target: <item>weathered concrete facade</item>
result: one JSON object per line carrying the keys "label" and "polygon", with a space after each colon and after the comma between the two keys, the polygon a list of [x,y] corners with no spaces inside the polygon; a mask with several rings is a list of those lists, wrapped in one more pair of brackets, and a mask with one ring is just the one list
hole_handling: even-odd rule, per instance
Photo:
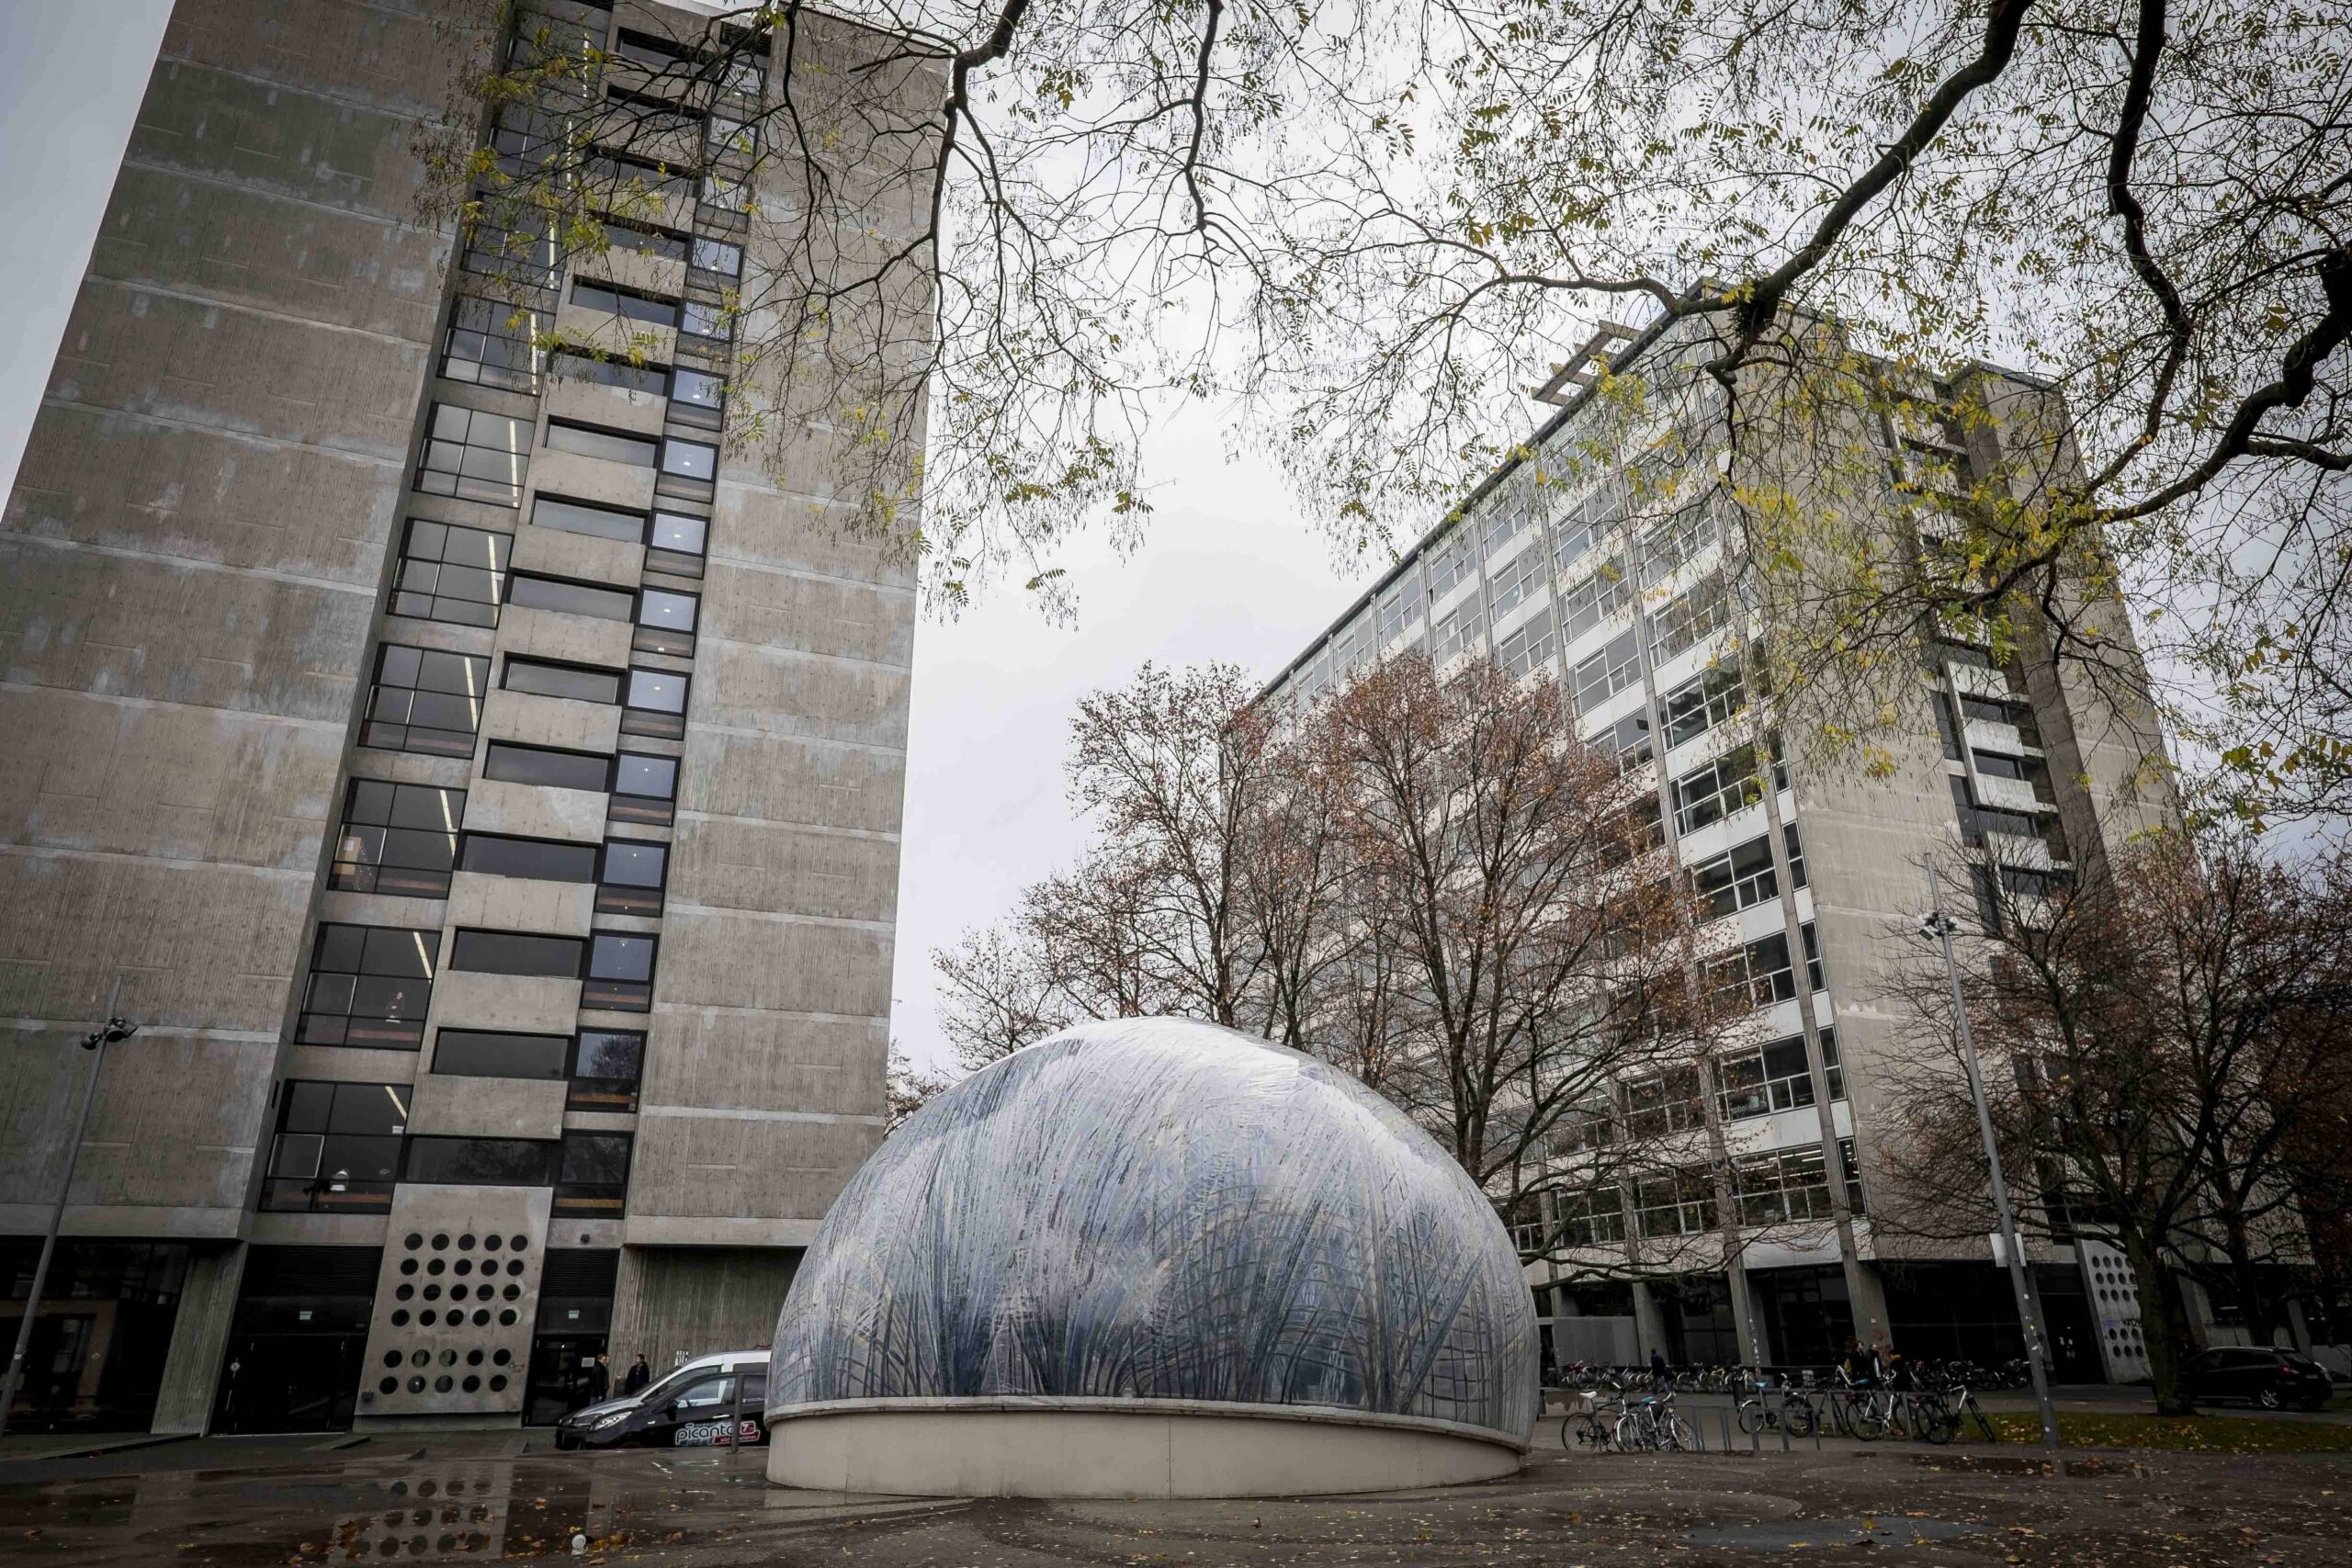
{"label": "weathered concrete facade", "polygon": [[[1871,1194],[1889,1195],[1894,1175],[1873,1131],[1891,1127],[1917,1067],[1918,1034],[1888,984],[1917,961],[1928,870],[1975,853],[2028,874],[2073,874],[2136,832],[2177,818],[2156,715],[2030,648],[2005,667],[1956,630],[1910,692],[1872,769],[1792,746],[1768,786],[1761,755],[1779,749],[1769,699],[1743,651],[1768,615],[1739,592],[1738,536],[1710,500],[1714,474],[1681,490],[1633,471],[1663,466],[1593,397],[1570,404],[1526,442],[1530,456],[1495,474],[1268,686],[1270,698],[1308,700],[1372,660],[1419,648],[1439,663],[1487,655],[1519,673],[1547,669],[1572,694],[1580,739],[1618,754],[1630,777],[1656,789],[1656,844],[1713,902],[1701,938],[1755,1005],[1743,1042],[1679,1081],[1622,1085],[1611,1115],[1622,1137],[1657,1137],[1705,1200],[1643,1208],[1636,1181],[1622,1215],[1529,1220],[1616,1265],[1589,1274],[1551,1259],[1530,1266],[1530,1283],[1553,1303],[1559,1359],[1615,1359],[1615,1343],[1695,1362],[1826,1362],[1848,1333],[1938,1358],[2006,1359],[2017,1321],[1987,1236],[1933,1242],[1872,1225]],[[2034,383],[1987,368],[1943,393],[1978,397],[1994,416],[1976,427],[1904,428],[1857,402],[1822,416],[1845,427],[1847,462],[1883,477],[1933,471],[1956,499],[1996,472],[2001,441],[2046,441],[2066,428],[2063,409]],[[2036,1272],[2067,1376],[2130,1375],[2136,1325],[2094,1312],[2096,1261],[2085,1247],[2035,1249]],[[1889,536],[1912,537],[1893,485],[1832,479],[1817,447],[1751,437],[1724,473],[1749,494],[1833,498]],[[1644,1134],[1628,1112],[1636,1088],[1682,1118]],[[2119,670],[2137,663],[2129,628],[2117,615],[2105,628]],[[1975,896],[1947,880],[1944,907],[1966,919]],[[1603,335],[1590,352],[1615,355],[1631,330]]]}
{"label": "weathered concrete facade", "polygon": [[[178,1307],[164,1367],[86,1422],[147,1401],[159,1429],[519,1417],[594,1350],[652,1359],[763,1341],[799,1247],[880,1133],[914,592],[901,563],[824,528],[817,497],[780,490],[755,461],[721,450],[714,482],[682,489],[629,462],[547,448],[551,415],[667,441],[720,442],[654,395],[557,379],[535,361],[502,386],[454,357],[453,312],[481,283],[421,211],[417,130],[456,112],[466,40],[448,27],[488,13],[435,0],[181,0],[164,40],[0,532],[0,984],[8,1058],[0,1072],[0,1237],[37,1235],[54,1194],[88,1057],[74,1047],[117,985],[139,1035],[109,1055],[64,1224],[68,1238],[164,1245]],[[535,525],[541,497],[673,514],[703,543],[686,552]],[[497,1222],[529,1243],[461,1308],[452,1275],[400,1272],[403,1258],[446,1258]],[[412,593],[423,538],[495,552],[487,602]],[[544,1],[544,17],[594,38],[700,29],[661,6]],[[636,623],[501,600],[515,571],[636,604]],[[712,281],[619,251],[581,271],[691,299]],[[498,482],[449,484],[440,455],[454,419]],[[239,1394],[220,1371],[301,1363],[300,1385]],[[681,235],[745,236],[689,197],[673,217]],[[656,600],[686,615],[686,635],[648,636]],[[472,1336],[505,1358],[462,1379]],[[437,868],[404,863],[399,843],[442,844]],[[433,1352],[421,1391],[406,1362]]]}

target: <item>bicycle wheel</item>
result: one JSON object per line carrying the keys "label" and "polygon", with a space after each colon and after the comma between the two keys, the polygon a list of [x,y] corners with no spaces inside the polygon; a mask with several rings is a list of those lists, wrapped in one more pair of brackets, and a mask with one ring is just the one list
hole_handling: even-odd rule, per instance
{"label": "bicycle wheel", "polygon": [[1933,1444],[1941,1445],[1949,1444],[1960,1430],[1960,1419],[1945,1401],[1929,1397],[1921,1401],[1915,1412],[1914,1427],[1917,1435]]}
{"label": "bicycle wheel", "polygon": [[1809,1399],[1790,1399],[1782,1406],[1782,1419],[1792,1438],[1803,1438],[1814,1436],[1819,1425],[1818,1415]]}
{"label": "bicycle wheel", "polygon": [[1741,1433],[1753,1436],[1762,1429],[1766,1417],[1759,1401],[1752,1399],[1741,1402],[1737,1413],[1737,1423]]}
{"label": "bicycle wheel", "polygon": [[1666,1445],[1680,1451],[1704,1452],[1703,1440],[1689,1419],[1678,1413],[1663,1423]]}
{"label": "bicycle wheel", "polygon": [[1874,1441],[1886,1435],[1888,1428],[1886,1415],[1875,1403],[1868,1399],[1853,1401],[1848,1410],[1847,1417],[1849,1428],[1852,1436],[1862,1441]]}
{"label": "bicycle wheel", "polygon": [[1572,1453],[1576,1452],[1579,1446],[1580,1435],[1577,1429],[1580,1418],[1573,1413],[1562,1417],[1559,1433],[1560,1442],[1564,1450]]}
{"label": "bicycle wheel", "polygon": [[1983,1410],[1971,1395],[1963,1395],[1962,1403],[1965,1415],[1973,1420],[1984,1440],[1989,1442],[1997,1442],[2001,1439]]}

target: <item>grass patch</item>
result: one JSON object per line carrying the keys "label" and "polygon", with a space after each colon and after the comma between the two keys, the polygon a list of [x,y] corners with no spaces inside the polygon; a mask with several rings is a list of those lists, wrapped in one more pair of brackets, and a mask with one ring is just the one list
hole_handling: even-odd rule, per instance
{"label": "grass patch", "polygon": [[[2183,1417],[2098,1413],[2061,1413],[2058,1419],[2062,1444],[2071,1448],[2122,1448],[2243,1454],[2352,1452],[2352,1426],[2317,1421],[2269,1420],[2212,1416]],[[1988,1417],[2003,1442],[2039,1443],[2039,1420],[2030,1413],[1997,1413]]]}

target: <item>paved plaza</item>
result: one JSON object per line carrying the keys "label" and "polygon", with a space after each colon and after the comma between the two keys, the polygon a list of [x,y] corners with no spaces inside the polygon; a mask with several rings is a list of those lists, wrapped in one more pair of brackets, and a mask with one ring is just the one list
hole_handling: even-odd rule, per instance
{"label": "paved plaza", "polygon": [[0,1559],[24,1564],[170,1564],[203,1568],[548,1560],[604,1565],[871,1564],[877,1568],[1045,1568],[1051,1564],[1398,1563],[1737,1563],[1835,1551],[1874,1561],[2096,1568],[2341,1565],[2352,1555],[2352,1455],[2262,1456],[2067,1452],[2054,1463],[2019,1447],[1832,1444],[1784,1453],[1570,1457],[1547,1445],[1515,1479],[1442,1491],[1323,1499],[1174,1503],[1036,1502],[864,1498],[771,1489],[760,1479],[761,1452],[638,1450],[586,1456],[539,1451],[536,1439],[510,1433],[398,1440],[185,1441],[79,1457],[0,1461]]}

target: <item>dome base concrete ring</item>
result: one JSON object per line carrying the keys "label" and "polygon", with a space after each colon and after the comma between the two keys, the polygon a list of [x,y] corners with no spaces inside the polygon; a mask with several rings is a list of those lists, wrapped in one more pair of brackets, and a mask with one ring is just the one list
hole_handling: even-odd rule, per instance
{"label": "dome base concrete ring", "polygon": [[780,1408],[770,1414],[767,1478],[776,1483],[806,1489],[910,1495],[1138,1498],[1280,1496],[1410,1489],[1491,1479],[1518,1472],[1525,1450],[1493,1432],[1434,1420],[1379,1416],[1307,1406],[1237,1405],[1170,1401],[1023,1398],[852,1401]]}

